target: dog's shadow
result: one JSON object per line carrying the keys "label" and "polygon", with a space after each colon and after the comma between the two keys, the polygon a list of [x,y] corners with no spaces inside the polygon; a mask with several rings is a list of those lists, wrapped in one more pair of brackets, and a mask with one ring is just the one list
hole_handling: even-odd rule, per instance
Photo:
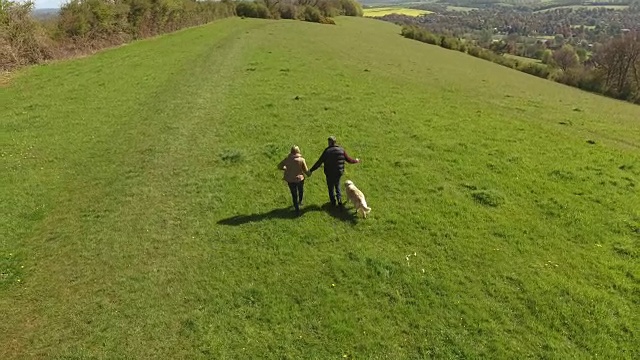
{"label": "dog's shadow", "polygon": [[217,223],[221,225],[237,226],[253,222],[258,222],[266,220],[281,219],[295,219],[302,216],[307,212],[324,211],[336,219],[354,224],[357,223],[357,218],[354,213],[345,208],[339,208],[332,206],[329,202],[321,206],[315,205],[303,206],[300,210],[300,215],[296,214],[291,207],[279,208],[267,212],[244,215],[238,215],[220,220]]}

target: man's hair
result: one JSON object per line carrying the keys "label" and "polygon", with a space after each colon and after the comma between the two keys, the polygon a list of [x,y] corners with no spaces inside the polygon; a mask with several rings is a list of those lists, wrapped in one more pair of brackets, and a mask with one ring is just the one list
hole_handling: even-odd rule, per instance
{"label": "man's hair", "polygon": [[299,146],[295,145],[291,147],[291,154],[299,154],[300,152]]}
{"label": "man's hair", "polygon": [[335,144],[336,142],[336,137],[334,136],[329,136],[328,138],[328,142],[331,144]]}

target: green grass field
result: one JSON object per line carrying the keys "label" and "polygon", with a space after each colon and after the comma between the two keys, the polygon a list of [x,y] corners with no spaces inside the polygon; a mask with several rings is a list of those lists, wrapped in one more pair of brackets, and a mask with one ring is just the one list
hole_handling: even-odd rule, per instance
{"label": "green grass field", "polygon": [[398,7],[381,7],[377,8],[364,8],[364,17],[381,17],[386,15],[395,14],[405,15],[412,16],[417,16],[424,15],[432,13],[432,12],[424,10],[415,9]]}
{"label": "green grass field", "polygon": [[[583,92],[469,56],[400,37],[397,25],[368,19],[336,18],[337,26],[298,22],[234,18],[101,52],[91,57],[25,69],[0,88],[0,198],[0,358],[216,358],[506,358],[576,358],[633,359],[638,353],[640,286],[640,132],[640,107]],[[372,212],[366,220],[353,219],[352,214],[326,210],[327,197],[321,169],[307,180],[303,216],[293,219],[288,190],[275,166],[293,144],[298,144],[311,166],[332,133],[361,164],[347,166],[346,174],[366,195]]]}

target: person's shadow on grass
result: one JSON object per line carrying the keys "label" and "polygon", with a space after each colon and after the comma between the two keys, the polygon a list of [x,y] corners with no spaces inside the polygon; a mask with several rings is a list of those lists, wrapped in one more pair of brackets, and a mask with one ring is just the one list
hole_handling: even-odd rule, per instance
{"label": "person's shadow on grass", "polygon": [[339,221],[349,222],[353,224],[357,224],[357,218],[354,213],[345,207],[341,207],[343,208],[332,206],[331,203],[326,203],[320,208],[336,219],[341,220]]}
{"label": "person's shadow on grass", "polygon": [[267,212],[244,215],[238,215],[220,220],[217,223],[221,225],[237,226],[253,222],[276,219],[295,219],[301,217],[307,212],[324,211],[336,219],[343,221],[348,221],[354,224],[357,222],[356,217],[349,211],[345,208],[340,209],[332,206],[329,202],[321,206],[315,205],[303,206],[300,210],[300,215],[296,214],[292,207],[278,208]]}

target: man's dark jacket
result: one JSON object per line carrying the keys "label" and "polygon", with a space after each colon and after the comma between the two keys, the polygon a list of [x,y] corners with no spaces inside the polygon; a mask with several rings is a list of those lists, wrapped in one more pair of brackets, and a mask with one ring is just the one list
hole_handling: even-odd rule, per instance
{"label": "man's dark jacket", "polygon": [[311,167],[310,172],[314,171],[324,163],[324,172],[326,177],[334,177],[341,176],[344,171],[344,165],[345,161],[351,163],[357,163],[357,161],[349,157],[341,146],[335,145],[326,148],[316,163]]}

